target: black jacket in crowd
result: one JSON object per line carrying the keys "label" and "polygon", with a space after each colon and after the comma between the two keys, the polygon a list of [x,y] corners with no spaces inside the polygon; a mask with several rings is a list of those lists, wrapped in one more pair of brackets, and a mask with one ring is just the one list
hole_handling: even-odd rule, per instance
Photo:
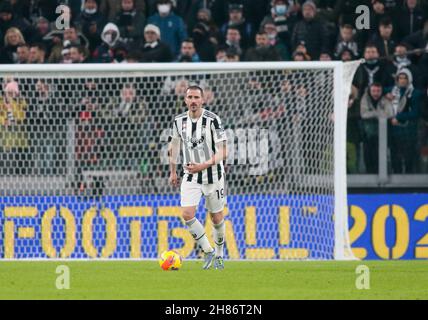
{"label": "black jacket in crowd", "polygon": [[329,42],[329,37],[325,23],[320,20],[316,18],[310,21],[302,20],[298,22],[295,26],[292,36],[292,49],[295,50],[299,43],[304,42],[304,44],[307,49],[309,55],[311,56],[312,60],[318,60],[320,55],[323,50],[327,51]]}
{"label": "black jacket in crowd", "polygon": [[158,41],[156,45],[155,46],[151,46],[147,44],[143,45],[142,49],[141,50],[142,57],[141,62],[169,62],[173,61],[173,56],[171,50],[168,45],[162,42]]}
{"label": "black jacket in crowd", "polygon": [[428,13],[424,13],[421,9],[417,7],[411,12],[406,5],[397,15],[395,20],[395,24],[397,28],[397,32],[396,32],[398,39],[402,39],[418,30],[422,30],[424,22],[428,17]]}

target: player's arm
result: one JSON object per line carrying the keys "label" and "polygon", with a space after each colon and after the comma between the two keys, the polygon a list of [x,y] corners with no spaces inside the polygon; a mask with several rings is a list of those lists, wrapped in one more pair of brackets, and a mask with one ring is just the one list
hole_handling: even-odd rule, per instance
{"label": "player's arm", "polygon": [[221,141],[217,143],[216,144],[216,150],[218,150],[213,156],[212,158],[205,162],[207,167],[213,166],[227,159],[227,145],[226,141]]}
{"label": "player's arm", "polygon": [[174,123],[172,134],[169,138],[168,153],[170,174],[169,181],[172,185],[172,186],[176,187],[179,183],[176,170],[177,170],[177,165],[179,157],[180,149],[180,138],[175,124]]}
{"label": "player's arm", "polygon": [[226,159],[227,155],[227,146],[226,141],[222,141],[216,144],[216,150],[218,150],[210,159],[202,163],[191,163],[185,166],[186,169],[192,174],[194,174],[200,171],[204,170],[221,162]]}

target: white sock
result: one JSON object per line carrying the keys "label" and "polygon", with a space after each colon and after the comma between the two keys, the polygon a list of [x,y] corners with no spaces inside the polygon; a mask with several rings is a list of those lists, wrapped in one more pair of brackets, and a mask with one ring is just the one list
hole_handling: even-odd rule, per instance
{"label": "white sock", "polygon": [[212,252],[213,250],[205,233],[204,227],[202,225],[196,217],[192,219],[187,221],[186,222],[186,226],[187,225],[191,234],[195,240],[205,253]]}
{"label": "white sock", "polygon": [[225,227],[225,223],[224,219],[218,224],[214,224],[213,237],[214,235],[214,241],[216,245],[216,256],[224,257],[223,256],[224,247]]}

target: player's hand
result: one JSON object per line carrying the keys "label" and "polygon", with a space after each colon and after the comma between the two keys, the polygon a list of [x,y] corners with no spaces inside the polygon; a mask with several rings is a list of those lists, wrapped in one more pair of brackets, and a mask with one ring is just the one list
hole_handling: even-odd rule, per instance
{"label": "player's hand", "polygon": [[190,172],[188,173],[194,174],[199,172],[207,168],[202,164],[196,163],[189,163],[184,167]]}
{"label": "player's hand", "polygon": [[177,187],[179,185],[179,181],[176,173],[174,172],[175,173],[171,173],[169,178],[169,182],[173,187]]}

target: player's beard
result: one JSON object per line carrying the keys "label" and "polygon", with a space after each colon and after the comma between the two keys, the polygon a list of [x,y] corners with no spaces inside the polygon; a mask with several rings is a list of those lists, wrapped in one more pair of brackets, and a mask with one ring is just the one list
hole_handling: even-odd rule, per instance
{"label": "player's beard", "polygon": [[193,113],[196,113],[200,108],[198,105],[194,104],[193,106],[193,103],[190,107],[190,111]]}

